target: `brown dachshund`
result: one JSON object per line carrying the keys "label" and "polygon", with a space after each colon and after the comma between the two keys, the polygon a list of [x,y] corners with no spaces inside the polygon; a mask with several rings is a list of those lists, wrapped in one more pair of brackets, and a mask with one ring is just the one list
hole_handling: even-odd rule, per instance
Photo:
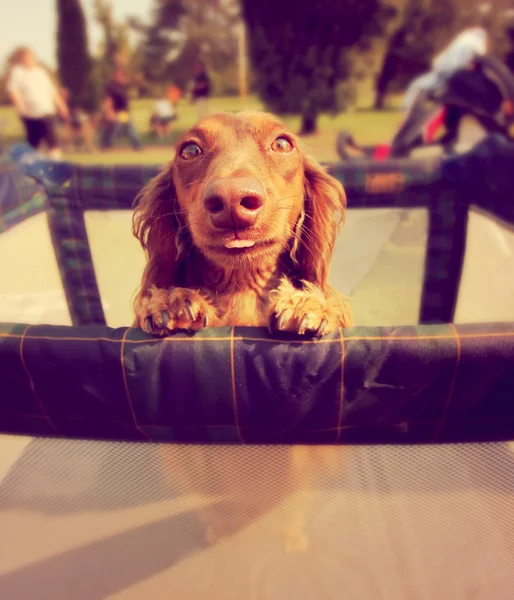
{"label": "brown dachshund", "polygon": [[242,325],[247,326],[270,326],[279,330],[320,335],[349,324],[350,315],[346,300],[327,284],[330,260],[339,225],[343,219],[346,201],[341,183],[324,172],[320,165],[302,154],[293,135],[274,117],[259,112],[211,116],[201,121],[180,140],[175,160],[142,191],[134,217],[134,232],[149,255],[140,290],[135,302],[136,326],[163,336],[176,329],[197,330],[206,326]]}
{"label": "brown dachshund", "polygon": [[[263,113],[245,112],[236,115],[222,114],[203,119],[179,140],[175,159],[141,193],[134,217],[134,231],[147,253],[148,260],[135,304],[136,325],[151,333],[165,335],[177,329],[196,330],[209,326],[268,326],[272,329],[319,336],[350,324],[350,311],[344,298],[327,284],[330,260],[339,226],[344,217],[346,199],[342,185],[299,150],[296,139],[276,117]],[[332,470],[337,461],[334,448],[296,446],[278,450],[270,468],[256,471],[249,492],[248,469],[238,447],[218,449],[192,446],[183,451],[191,455],[186,462],[172,460],[173,449],[163,446],[163,454],[168,480],[187,492],[208,490],[216,463],[214,457],[223,452],[223,463],[216,472],[217,489],[232,500],[232,509],[201,511],[210,542],[243,527],[243,522],[256,520],[255,512],[243,500],[246,493],[263,512],[294,491],[312,491],[313,478],[327,467]],[[306,547],[303,525],[305,507],[295,513],[288,531],[287,549],[300,550]],[[239,518],[233,506],[240,506],[243,518]]]}

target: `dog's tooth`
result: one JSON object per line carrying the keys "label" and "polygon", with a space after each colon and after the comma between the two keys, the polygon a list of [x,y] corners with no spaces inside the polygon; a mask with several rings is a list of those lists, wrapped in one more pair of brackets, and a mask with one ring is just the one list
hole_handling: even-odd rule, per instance
{"label": "dog's tooth", "polygon": [[229,249],[234,248],[244,248],[251,247],[255,245],[255,241],[249,240],[234,239],[234,240],[227,241],[225,244],[225,248]]}

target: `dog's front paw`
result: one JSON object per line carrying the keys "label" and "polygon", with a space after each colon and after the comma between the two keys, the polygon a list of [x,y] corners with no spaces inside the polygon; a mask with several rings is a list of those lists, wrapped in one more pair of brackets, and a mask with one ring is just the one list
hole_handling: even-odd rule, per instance
{"label": "dog's front paw", "polygon": [[330,333],[338,327],[347,325],[346,312],[347,308],[343,297],[327,298],[319,288],[307,282],[303,282],[303,289],[297,289],[287,280],[282,280],[279,286],[271,295],[272,301],[269,322],[270,333],[276,330],[297,333],[301,335],[310,334],[319,337]]}
{"label": "dog's front paw", "polygon": [[145,331],[152,334],[164,336],[175,330],[182,330],[197,331],[212,324],[216,316],[214,308],[210,302],[198,291],[185,288],[173,288],[169,290],[162,289],[152,286],[143,297],[136,311],[138,325]]}

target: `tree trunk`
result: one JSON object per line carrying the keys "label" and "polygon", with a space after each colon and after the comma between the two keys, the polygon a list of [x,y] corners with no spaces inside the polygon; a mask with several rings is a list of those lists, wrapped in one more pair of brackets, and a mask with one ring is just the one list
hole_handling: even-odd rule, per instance
{"label": "tree trunk", "polygon": [[317,113],[310,111],[302,115],[302,122],[301,129],[299,135],[311,135],[316,133],[317,129]]}
{"label": "tree trunk", "polygon": [[96,100],[93,82],[93,63],[88,51],[86,21],[80,0],[57,0],[57,62],[59,77],[62,85],[69,90],[71,99],[87,110],[95,109]]}

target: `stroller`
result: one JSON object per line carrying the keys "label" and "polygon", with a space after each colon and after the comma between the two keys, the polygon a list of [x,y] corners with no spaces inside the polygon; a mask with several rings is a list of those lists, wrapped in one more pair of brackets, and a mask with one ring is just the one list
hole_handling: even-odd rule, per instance
{"label": "stroller", "polygon": [[508,139],[514,139],[514,77],[510,71],[502,62],[491,56],[484,56],[476,59],[473,69],[461,69],[436,91],[419,93],[390,144],[360,147],[349,132],[344,131],[339,133],[336,144],[336,149],[340,158],[345,161],[360,159],[369,160],[384,160],[394,158],[407,158],[413,150],[417,148],[437,145],[442,147],[444,154],[453,154],[461,119],[465,116],[472,116],[487,133],[496,133]]}

